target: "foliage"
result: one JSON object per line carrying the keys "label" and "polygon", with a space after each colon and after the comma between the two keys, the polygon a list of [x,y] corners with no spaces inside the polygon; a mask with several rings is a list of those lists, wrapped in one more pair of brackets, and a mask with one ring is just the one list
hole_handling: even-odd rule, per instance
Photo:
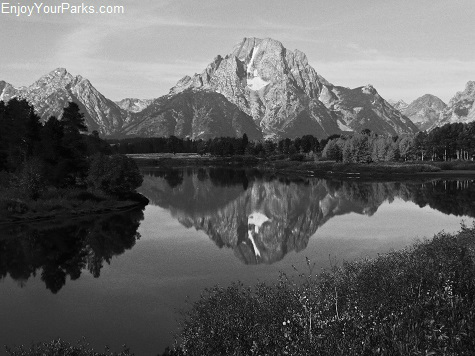
{"label": "foliage", "polygon": [[118,353],[111,351],[106,347],[104,352],[95,352],[84,339],[80,341],[75,345],[73,345],[60,339],[59,339],[48,342],[39,343],[28,348],[22,346],[11,349],[13,348],[6,347],[7,354],[11,356],[41,356],[45,355],[52,356],[131,356],[134,354],[124,345],[124,350]]}
{"label": "foliage", "polygon": [[187,153],[210,154],[218,156],[250,155],[257,156],[266,156],[282,154],[288,155],[300,153],[307,154],[311,152],[320,152],[320,145],[318,139],[311,135],[307,135],[293,140],[288,138],[275,142],[271,140],[266,140],[263,142],[251,142],[245,133],[242,138],[221,137],[207,140],[201,140],[181,139],[174,136],[155,138],[131,138],[119,140],[108,140],[111,144],[114,152],[123,154],[150,153]]}
{"label": "foliage", "polygon": [[253,288],[247,288],[240,284],[233,284],[227,288],[215,287],[209,290],[184,313],[183,328],[174,354],[189,355],[411,355],[470,355],[475,347],[475,227],[463,228],[457,235],[440,233],[430,241],[423,242],[405,250],[382,255],[375,259],[346,263],[341,268],[334,267],[315,276],[312,265],[308,259],[309,272],[301,274],[297,280],[282,275],[279,282],[273,285],[260,284]]}
{"label": "foliage", "polygon": [[[85,180],[93,154],[111,154],[110,145],[100,138],[96,131],[90,135],[84,134],[87,130],[84,118],[77,104],[71,103],[64,109],[61,120],[51,116],[43,125],[33,108],[26,100],[11,99],[7,104],[0,102],[0,170],[0,218],[10,218],[14,215],[43,211],[45,213],[55,210],[78,208],[85,209],[89,207],[94,211],[94,198],[98,193],[87,192]],[[114,156],[110,158],[103,158],[107,165],[103,168],[103,174],[99,179],[105,193],[119,195],[128,194],[141,184],[141,176],[134,162],[125,157]],[[75,197],[50,197],[53,187],[62,187],[61,196],[80,188],[83,196],[88,196],[91,200]],[[97,191],[99,187],[92,185]]]}
{"label": "foliage", "polygon": [[124,194],[134,192],[141,184],[143,180],[142,176],[135,162],[126,156],[122,155],[116,155],[108,156],[101,154],[97,154],[92,158],[87,178],[88,185],[96,189],[100,189],[107,193],[114,194]]}
{"label": "foliage", "polygon": [[34,157],[23,164],[22,170],[19,175],[18,184],[20,190],[29,198],[35,200],[39,197],[41,192],[45,189],[44,180],[44,168],[43,163],[39,158]]}

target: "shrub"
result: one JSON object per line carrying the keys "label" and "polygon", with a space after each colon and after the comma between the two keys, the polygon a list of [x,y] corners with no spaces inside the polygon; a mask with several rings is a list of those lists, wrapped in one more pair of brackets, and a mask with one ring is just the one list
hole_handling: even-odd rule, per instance
{"label": "shrub", "polygon": [[429,242],[420,243],[409,249],[380,256],[376,259],[353,262],[315,276],[308,260],[309,273],[300,275],[300,280],[295,281],[283,275],[278,283],[268,286],[261,284],[252,289],[236,283],[227,288],[217,287],[207,291],[184,315],[181,343],[177,347],[176,354],[191,355],[361,355],[471,355],[475,346],[475,226],[470,229],[464,227],[458,235],[440,233]]}

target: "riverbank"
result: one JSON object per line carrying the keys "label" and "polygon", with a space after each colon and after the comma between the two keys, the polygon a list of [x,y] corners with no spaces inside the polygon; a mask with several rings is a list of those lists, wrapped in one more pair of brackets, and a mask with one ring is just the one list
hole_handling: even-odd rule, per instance
{"label": "riverbank", "polygon": [[265,158],[250,156],[238,156],[226,157],[192,154],[133,154],[128,156],[134,159],[139,166],[155,166],[163,168],[192,167],[216,167],[239,168],[253,168],[279,175],[285,175],[305,177],[317,177],[326,178],[336,176],[350,178],[377,179],[402,179],[418,177],[475,177],[475,162],[383,162],[364,164],[329,161],[316,161],[307,159],[302,155],[295,155],[291,157],[278,156]]}
{"label": "riverbank", "polygon": [[184,315],[183,327],[175,355],[246,355],[257,354],[326,355],[469,355],[475,348],[475,227],[463,229],[455,235],[440,233],[431,240],[419,243],[407,249],[382,255],[375,259],[352,262],[315,275],[311,261],[307,261],[308,271],[298,271],[297,277],[282,275],[280,280],[272,285],[260,284],[251,288],[236,283],[226,288],[216,287],[206,291]]}
{"label": "riverbank", "polygon": [[10,195],[8,191],[4,189],[0,203],[0,225],[16,223],[23,223],[49,220],[70,219],[77,217],[123,211],[140,207],[146,206],[149,202],[147,198],[138,193],[129,193],[119,197],[105,194],[101,192],[93,191],[89,191],[85,189],[60,189],[52,188],[42,194],[41,198],[36,200],[19,197],[14,193]]}

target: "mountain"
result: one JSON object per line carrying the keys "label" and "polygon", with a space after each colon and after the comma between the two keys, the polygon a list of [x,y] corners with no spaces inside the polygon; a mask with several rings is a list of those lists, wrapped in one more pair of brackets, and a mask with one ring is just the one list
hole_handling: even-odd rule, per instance
{"label": "mountain", "polygon": [[173,135],[180,137],[201,138],[205,139],[224,136],[241,137],[245,132],[250,139],[257,140],[262,139],[262,134],[250,116],[246,114],[220,94],[213,92],[204,92],[194,93],[188,91],[172,96],[167,95],[154,100],[125,99],[117,103],[106,98],[92,86],[88,80],[80,76],[73,76],[63,68],[59,68],[41,78],[29,87],[15,88],[6,82],[0,82],[1,99],[7,101],[14,97],[25,99],[33,105],[44,122],[51,116],[61,117],[63,108],[71,101],[76,102],[85,116],[86,123],[90,131],[95,130],[99,131],[102,135],[123,137],[127,135],[154,136],[168,136]]}
{"label": "mountain", "polygon": [[66,107],[70,101],[76,102],[85,116],[86,123],[90,131],[95,130],[99,131],[102,135],[109,135],[121,131],[122,127],[126,124],[129,118],[129,114],[112,101],[104,97],[101,93],[96,90],[88,80],[80,76],[74,76],[69,73],[63,68],[58,68],[44,76],[28,87],[16,88],[10,89],[9,95],[1,98],[6,101],[13,97],[17,97],[21,99],[25,99],[34,106],[38,115],[45,121],[52,116],[60,117],[64,107]]}
{"label": "mountain", "polygon": [[201,74],[197,74],[192,78],[187,76],[182,79],[171,89],[170,94],[175,95],[191,88],[202,91],[211,91],[221,93],[242,111],[251,116],[266,137],[292,137],[301,136],[309,133],[319,137],[325,137],[331,134],[341,132],[335,120],[323,104],[318,100],[318,96],[324,84],[329,83],[322,77],[309,65],[305,54],[299,51],[294,52],[286,50],[280,42],[270,39],[246,38],[236,45],[231,53],[225,57],[217,56]]}
{"label": "mountain", "polygon": [[127,98],[120,101],[115,102],[120,108],[129,112],[136,113],[141,112],[153,102],[153,99],[141,99],[131,98]]}
{"label": "mountain", "polygon": [[394,100],[389,99],[387,100],[389,104],[402,113],[403,113],[406,108],[407,108],[409,104],[408,104],[403,100],[396,101]]}
{"label": "mountain", "polygon": [[0,101],[7,101],[9,100],[13,97],[17,95],[17,89],[15,88],[10,84],[4,81],[0,81]]}
{"label": "mountain", "polygon": [[6,101],[15,96],[29,100],[44,121],[52,115],[60,116],[68,101],[75,101],[84,112],[89,131],[98,130],[102,135],[115,136],[139,135],[144,136],[174,136],[206,139],[221,136],[241,137],[245,132],[251,139],[296,137],[311,134],[321,139],[333,134],[368,129],[380,134],[399,134],[414,133],[419,130],[410,120],[395,109],[379,95],[375,88],[370,85],[353,89],[333,85],[316,72],[303,52],[287,50],[280,42],[272,39],[244,38],[224,57],[219,55],[199,74],[182,78],[166,95],[152,100],[126,99],[116,102],[109,100],[96,90],[88,80],[80,76],[73,76],[63,68],[59,68],[44,76],[29,87],[16,88],[4,82],[0,86],[1,99]]}
{"label": "mountain", "polygon": [[262,140],[262,133],[250,116],[240,110],[237,106],[226,99],[222,94],[205,91],[194,91],[189,89],[175,95],[162,97],[153,101],[149,106],[142,111],[133,115],[135,124],[127,128],[128,134],[147,137],[156,136],[167,136],[188,137],[194,139],[207,139],[217,137],[242,137],[245,132],[251,140]]}
{"label": "mountain", "polygon": [[419,131],[412,121],[397,110],[381,97],[375,88],[371,85],[352,89],[336,86],[326,85],[320,96],[320,100],[332,111],[333,116],[338,118],[347,127],[354,131],[361,131],[364,129],[369,129],[374,132],[380,134],[398,135],[405,134],[413,134]]}
{"label": "mountain", "polygon": [[469,81],[466,85],[465,90],[457,93],[450,101],[446,108],[442,112],[439,119],[432,125],[430,129],[437,127],[442,126],[448,123],[466,123],[470,122],[475,121],[475,81]]}
{"label": "mountain", "polygon": [[401,112],[409,118],[416,124],[421,131],[424,131],[430,128],[439,119],[442,112],[447,106],[442,100],[435,96],[430,94],[426,94],[421,97],[415,100],[409,105],[404,109]]}
{"label": "mountain", "polygon": [[293,51],[288,50],[279,42],[272,39],[245,38],[234,47],[232,52],[224,57],[218,55],[202,73],[183,77],[170,91],[170,95],[175,95],[191,88],[201,91],[214,91],[222,94],[244,112],[252,117],[263,133],[265,137],[294,137],[309,134],[322,138],[336,133],[367,128],[382,134],[390,134],[413,133],[418,131],[413,123],[395,110],[370,86],[352,89],[335,86],[328,82],[311,67],[305,54],[297,50]]}

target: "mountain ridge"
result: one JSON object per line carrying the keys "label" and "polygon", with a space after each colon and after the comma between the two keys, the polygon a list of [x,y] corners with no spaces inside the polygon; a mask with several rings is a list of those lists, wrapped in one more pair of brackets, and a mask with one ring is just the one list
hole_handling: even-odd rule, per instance
{"label": "mountain ridge", "polygon": [[[61,67],[47,74],[28,87],[15,88],[7,82],[0,81],[0,100],[7,101],[14,97],[28,100],[45,122],[51,115],[59,116],[69,100],[77,102],[84,113],[89,130],[98,130],[100,134],[113,137],[124,137],[129,135],[158,136],[174,135],[182,138],[205,139],[221,136],[238,137],[246,132],[251,139],[272,139],[293,138],[309,134],[321,139],[331,135],[368,129],[378,134],[391,135],[415,134],[423,125],[416,126],[406,114],[412,103],[386,101],[371,84],[351,89],[336,85],[327,80],[311,66],[304,52],[286,49],[282,43],[270,38],[259,39],[251,36],[238,42],[226,56],[217,55],[202,72],[192,76],[186,75],[175,84],[166,95],[153,99],[126,98],[115,102],[102,95],[88,80],[79,75],[74,76]],[[453,110],[435,123],[436,109],[416,112],[413,117],[416,122],[423,122],[421,114],[428,114],[433,127],[441,125],[445,122],[474,120],[472,93],[467,87],[457,102],[465,101]]]}

